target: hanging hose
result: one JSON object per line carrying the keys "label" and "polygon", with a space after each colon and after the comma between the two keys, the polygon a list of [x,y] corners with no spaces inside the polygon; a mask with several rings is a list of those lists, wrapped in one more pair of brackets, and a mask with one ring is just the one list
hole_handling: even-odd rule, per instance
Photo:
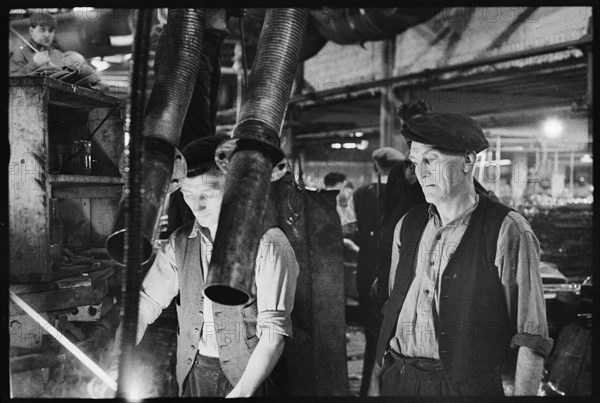
{"label": "hanging hose", "polygon": [[281,130],[296,70],[308,16],[308,10],[276,8],[267,10],[254,64],[247,82],[237,124],[232,139],[217,150],[217,157],[220,167],[228,172],[217,232],[205,290],[206,297],[225,305],[241,305],[253,299],[254,265],[260,239],[265,230],[263,222],[265,215],[273,168],[280,165],[284,155],[280,148],[279,134]]}
{"label": "hanging hose", "polygon": [[123,293],[123,301],[124,319],[121,343],[117,397],[127,397],[125,386],[132,383],[128,375],[132,374],[135,363],[133,348],[135,347],[138,317],[139,288],[142,274],[141,221],[141,186],[143,150],[142,134],[144,127],[144,115],[148,62],[149,37],[152,19],[151,9],[144,8],[138,11],[133,60],[131,97],[129,110],[130,138],[129,155],[130,161],[125,190],[125,224],[128,229],[124,236],[125,244],[126,283]]}
{"label": "hanging hose", "polygon": [[[173,174],[174,160],[183,124],[192,96],[195,81],[198,75],[204,40],[205,11],[196,9],[170,9],[166,26],[157,46],[155,65],[156,79],[148,102],[144,128],[144,144],[145,156],[143,164],[141,217],[142,248],[143,264],[152,257],[154,239],[159,222],[161,212]],[[113,231],[106,241],[107,252],[112,259],[122,264],[124,260],[124,252],[123,248],[126,231],[124,211],[120,205]]]}

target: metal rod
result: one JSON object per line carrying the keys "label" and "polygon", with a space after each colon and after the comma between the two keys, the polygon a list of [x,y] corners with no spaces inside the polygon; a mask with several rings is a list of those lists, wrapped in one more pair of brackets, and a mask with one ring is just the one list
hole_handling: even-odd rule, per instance
{"label": "metal rod", "polygon": [[39,52],[36,48],[32,46],[30,42],[28,41],[12,27],[9,27],[12,33],[14,34],[20,39],[28,45],[35,53],[39,53]]}
{"label": "metal rod", "polygon": [[103,119],[92,132],[89,136],[87,141],[91,141],[94,135],[110,116],[120,105],[121,104],[116,104],[116,105],[112,107],[105,117]]}
{"label": "metal rod", "polygon": [[115,391],[117,390],[117,383],[95,363],[61,333],[19,297],[11,290],[9,290],[10,299],[23,310],[53,337],[67,349],[97,376],[105,382],[109,387]]}
{"label": "metal rod", "polygon": [[[125,226],[127,230],[125,234],[125,253],[126,276],[121,288],[124,302],[122,310],[124,318],[120,343],[122,351],[119,362],[119,372],[117,398],[127,398],[129,393],[128,386],[133,379],[137,357],[134,349],[136,340],[138,319],[139,289],[141,281],[143,260],[142,255],[142,235],[141,226],[142,196],[141,192],[142,176],[141,168],[144,155],[144,141],[143,136],[146,101],[146,91],[151,20],[152,16],[151,9],[147,8],[137,9],[137,23],[135,37],[131,78],[132,85],[128,121],[130,121],[129,170],[125,190],[129,192],[125,205]],[[171,21],[172,13],[168,13]]]}
{"label": "metal rod", "polygon": [[247,81],[247,62],[246,55],[245,38],[243,24],[243,18],[244,17],[240,16],[239,21],[239,25],[241,40],[241,44],[242,58],[243,68],[244,86],[246,85]]}
{"label": "metal rod", "polygon": [[570,172],[569,185],[571,196],[572,197],[574,197],[574,152],[575,151],[571,150],[570,155]]}

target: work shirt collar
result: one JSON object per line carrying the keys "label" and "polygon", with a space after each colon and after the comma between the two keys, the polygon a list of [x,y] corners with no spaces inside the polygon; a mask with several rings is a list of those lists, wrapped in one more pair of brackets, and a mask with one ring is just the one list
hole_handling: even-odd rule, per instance
{"label": "work shirt collar", "polygon": [[[446,225],[446,227],[449,227],[461,225],[468,225],[473,212],[477,208],[479,200],[479,194],[475,192],[475,204],[461,215]],[[430,221],[433,217],[437,227],[441,227],[441,219],[438,211],[434,204],[430,204],[428,210],[429,217]]]}
{"label": "work shirt collar", "polygon": [[209,229],[205,227],[201,226],[197,220],[195,220],[194,223],[192,230],[190,233],[189,238],[191,239],[197,237],[199,233],[200,234],[203,235],[212,245],[213,241]]}

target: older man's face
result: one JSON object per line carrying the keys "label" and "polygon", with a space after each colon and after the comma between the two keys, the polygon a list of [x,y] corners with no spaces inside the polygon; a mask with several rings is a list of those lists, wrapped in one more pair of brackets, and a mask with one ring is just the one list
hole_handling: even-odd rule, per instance
{"label": "older man's face", "polygon": [[438,205],[452,199],[461,192],[465,191],[465,185],[469,177],[464,171],[465,156],[459,155],[453,155],[445,153],[439,150],[434,146],[416,142],[411,143],[409,159],[414,163],[417,178],[422,188],[427,202]]}

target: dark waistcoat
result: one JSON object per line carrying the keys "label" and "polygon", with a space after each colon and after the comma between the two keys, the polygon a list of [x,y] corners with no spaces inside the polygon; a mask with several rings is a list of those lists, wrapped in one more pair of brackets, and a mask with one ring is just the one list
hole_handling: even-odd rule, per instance
{"label": "dark waistcoat", "polygon": [[[464,235],[443,272],[439,297],[439,313],[435,320],[436,333],[439,343],[439,356],[450,383],[459,383],[467,379],[477,377],[490,371],[502,364],[508,352],[511,337],[517,331],[509,325],[506,297],[494,262],[499,232],[503,221],[510,209],[485,197],[480,197],[478,205],[472,215]],[[415,207],[405,216],[400,236],[401,248],[392,294],[383,307],[384,319],[378,341],[376,360],[381,366],[383,356],[395,332],[398,317],[410,286],[415,276],[416,261],[421,238],[428,221],[428,204]]]}

